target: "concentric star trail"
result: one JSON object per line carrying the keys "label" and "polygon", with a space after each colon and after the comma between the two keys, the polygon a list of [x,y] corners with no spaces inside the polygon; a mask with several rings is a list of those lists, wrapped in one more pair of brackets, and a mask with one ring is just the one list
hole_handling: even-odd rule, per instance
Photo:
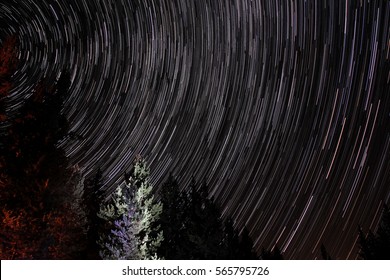
{"label": "concentric star trail", "polygon": [[16,33],[20,42],[20,70],[15,74],[16,85],[13,91],[13,103],[16,108],[38,80],[58,76],[64,68],[72,74],[71,93],[66,104],[66,111],[74,131],[83,136],[83,140],[64,143],[72,162],[79,165],[88,177],[99,166],[105,171],[107,186],[115,186],[136,155],[141,153],[152,167],[152,182],[157,190],[170,171],[176,175],[182,187],[187,186],[193,175],[199,182],[207,181],[211,194],[224,209],[224,214],[233,216],[238,227],[247,226],[258,250],[278,244],[287,259],[311,259],[320,257],[320,247],[322,243],[335,259],[357,258],[358,224],[366,231],[377,227],[382,204],[389,201],[390,191],[390,0],[358,1],[246,0],[7,0],[0,3],[0,39]]}

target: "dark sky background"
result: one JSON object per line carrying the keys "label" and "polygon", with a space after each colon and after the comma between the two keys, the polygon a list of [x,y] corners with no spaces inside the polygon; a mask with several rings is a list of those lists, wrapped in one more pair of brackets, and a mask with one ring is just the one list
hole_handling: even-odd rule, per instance
{"label": "dark sky background", "polygon": [[288,259],[311,259],[320,257],[320,247],[323,242],[334,259],[356,258],[358,226],[375,231],[383,202],[389,202],[390,190],[390,1],[300,0],[4,0],[0,3],[0,40],[15,32],[20,40],[20,68],[15,76],[16,84],[12,96],[15,109],[39,79],[57,77],[63,69],[69,69],[72,76],[71,94],[66,104],[66,111],[73,131],[81,134],[85,139],[64,144],[73,163],[77,163],[88,177],[100,166],[104,171],[107,186],[114,187],[137,154],[143,155],[151,166],[152,182],[157,190],[171,170],[184,188],[193,176],[199,181],[206,180],[214,197],[224,210],[224,215],[232,215],[238,227],[247,226],[258,250],[277,243]]}

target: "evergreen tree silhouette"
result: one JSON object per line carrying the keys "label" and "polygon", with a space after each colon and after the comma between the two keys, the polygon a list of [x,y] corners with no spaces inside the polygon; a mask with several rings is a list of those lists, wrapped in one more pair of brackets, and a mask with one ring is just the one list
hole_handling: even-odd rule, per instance
{"label": "evergreen tree silhouette", "polygon": [[207,197],[207,185],[203,184],[199,189],[194,179],[193,179],[190,186],[189,191],[187,194],[187,207],[184,207],[186,222],[185,221],[188,243],[184,245],[185,246],[189,259],[219,259],[220,250],[219,250],[223,237],[223,233],[222,222],[218,208],[214,201]]}
{"label": "evergreen tree silhouette", "polygon": [[233,225],[233,221],[229,216],[229,218],[225,220],[223,233],[224,231],[223,240],[223,247],[224,253],[223,251],[221,259],[236,260],[240,253],[240,244],[239,235],[237,231],[234,227]]}
{"label": "evergreen tree silhouette", "polygon": [[194,179],[192,179],[189,187],[180,192],[178,183],[171,175],[164,184],[161,190],[160,197],[164,205],[161,217],[162,228],[164,235],[164,240],[162,244],[160,254],[166,259],[197,259],[201,260],[220,259],[258,259],[257,255],[253,252],[253,244],[246,229],[239,235],[238,231],[234,228],[232,218],[227,218],[223,223],[221,210],[215,202],[213,198],[208,198],[208,186],[204,183],[199,187]]}
{"label": "evergreen tree silhouette", "polygon": [[327,252],[326,248],[324,244],[322,244],[321,247],[321,255],[324,260],[330,260],[332,259],[328,252]]}
{"label": "evergreen tree silhouette", "polygon": [[244,260],[259,259],[253,249],[253,242],[251,238],[250,237],[248,229],[245,227],[244,227],[241,234],[239,248],[240,248],[238,257],[237,258],[237,259]]}
{"label": "evergreen tree silhouette", "polygon": [[103,231],[104,225],[101,218],[98,217],[98,213],[101,205],[104,199],[103,195],[104,195],[102,188],[103,186],[103,174],[100,168],[99,168],[93,177],[86,182],[85,187],[85,194],[83,198],[83,202],[87,211],[88,226],[87,237],[88,242],[87,247],[87,259],[100,259],[99,252],[99,247],[98,243],[100,234]]}
{"label": "evergreen tree silhouette", "polygon": [[185,199],[179,189],[177,180],[176,180],[171,173],[166,182],[162,186],[160,195],[163,206],[161,217],[161,228],[164,238],[158,251],[158,255],[166,259],[187,259],[187,256],[183,249],[185,247],[184,244],[188,244],[188,237],[186,231],[186,217],[184,216],[183,207],[185,207]]}
{"label": "evergreen tree silhouette", "polygon": [[369,260],[390,260],[390,212],[388,206],[385,204],[383,207],[383,211],[380,223],[377,231],[375,235],[370,229],[367,235],[364,234],[362,229],[363,228],[359,227],[359,244],[360,250],[359,254],[361,258]]}
{"label": "evergreen tree silhouette", "polygon": [[273,249],[269,250],[263,248],[261,252],[261,259],[266,260],[283,260],[284,258],[281,251],[280,250],[276,244]]}

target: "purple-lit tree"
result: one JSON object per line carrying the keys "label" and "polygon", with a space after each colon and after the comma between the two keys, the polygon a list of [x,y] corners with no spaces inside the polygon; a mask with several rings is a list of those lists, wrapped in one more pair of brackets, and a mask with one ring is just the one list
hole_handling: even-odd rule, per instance
{"label": "purple-lit tree", "polygon": [[103,232],[100,238],[99,243],[101,249],[99,254],[102,259],[116,259],[120,260],[127,259],[137,259],[138,255],[137,248],[136,235],[137,221],[135,216],[134,193],[130,185],[125,182],[119,185],[112,197],[112,203],[104,205],[103,204],[100,210],[98,216],[104,220],[106,225],[106,232]]}
{"label": "purple-lit tree", "polygon": [[102,206],[99,213],[99,217],[106,221],[108,231],[101,237],[99,242],[101,247],[100,256],[104,259],[152,259],[157,258],[157,249],[160,245],[163,238],[159,223],[159,219],[162,209],[162,204],[155,202],[152,192],[152,187],[149,182],[149,170],[144,160],[139,158],[136,161],[131,173],[127,176],[125,182],[119,185],[112,197],[112,203],[107,204]]}

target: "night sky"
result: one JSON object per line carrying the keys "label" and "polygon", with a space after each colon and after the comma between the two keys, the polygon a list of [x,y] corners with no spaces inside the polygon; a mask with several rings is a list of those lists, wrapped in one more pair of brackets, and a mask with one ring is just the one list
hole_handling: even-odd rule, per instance
{"label": "night sky", "polygon": [[187,186],[193,175],[199,182],[206,180],[211,194],[224,210],[224,215],[232,215],[238,227],[247,226],[258,250],[262,247],[271,248],[276,242],[287,259],[312,259],[320,257],[320,247],[323,242],[332,258],[355,259],[357,252],[358,225],[375,231],[383,203],[390,201],[390,0],[311,0],[2,0],[0,4],[0,42],[8,35],[16,34],[20,42],[20,67],[15,76],[15,85],[12,96],[13,108],[17,107],[39,79],[58,77],[63,69],[68,69],[72,76],[71,93],[66,103],[66,112],[71,124],[71,130],[83,136],[84,140],[64,143],[72,164],[78,164],[88,177],[100,166],[106,177],[106,186],[114,188],[137,154],[144,156],[151,167],[152,183],[157,190],[172,171],[182,187]]}

